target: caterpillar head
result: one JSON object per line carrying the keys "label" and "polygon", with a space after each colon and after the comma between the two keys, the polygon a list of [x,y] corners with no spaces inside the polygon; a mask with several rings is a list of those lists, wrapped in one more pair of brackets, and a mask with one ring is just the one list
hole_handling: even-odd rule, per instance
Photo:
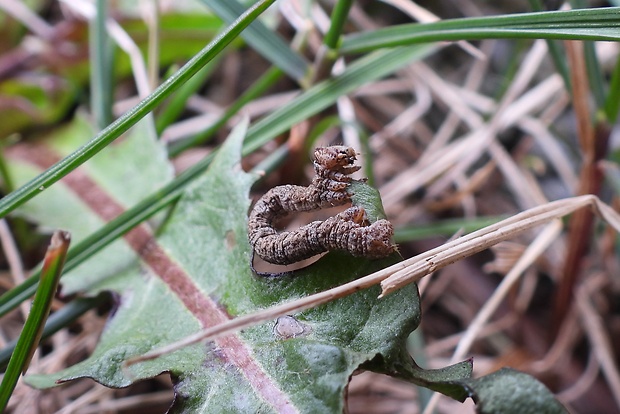
{"label": "caterpillar head", "polygon": [[339,146],[320,147],[315,149],[314,155],[316,163],[327,169],[337,171],[343,167],[351,166],[355,163],[357,154],[353,148],[339,145]]}

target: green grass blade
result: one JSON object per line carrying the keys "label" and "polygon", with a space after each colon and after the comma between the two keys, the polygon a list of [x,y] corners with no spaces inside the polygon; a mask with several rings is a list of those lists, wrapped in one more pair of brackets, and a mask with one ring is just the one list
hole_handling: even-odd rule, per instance
{"label": "green grass blade", "polygon": [[13,191],[15,187],[13,180],[8,168],[5,155],[3,146],[0,146],[0,178],[2,185],[2,190],[6,193]]}
{"label": "green grass blade", "polygon": [[113,49],[106,30],[107,8],[107,0],[96,0],[96,15],[94,19],[89,22],[89,51],[91,63],[90,68],[91,100],[91,110],[93,114],[97,128],[102,129],[112,121],[112,95],[113,91],[112,80],[113,71],[112,69]]}
{"label": "green grass blade", "polygon": [[154,109],[158,104],[190,78],[217,55],[253,21],[276,0],[263,0],[258,2],[194,57],[177,72],[167,80],[150,95],[83,146],[23,186],[0,200],[0,218],[5,216],[11,211],[60,179],[96,154],[112,142]]}
{"label": "green grass blade", "polygon": [[318,54],[314,65],[315,71],[313,77],[312,84],[327,78],[331,75],[334,64],[339,56],[337,49],[347,17],[352,4],[352,0],[338,0],[333,9],[330,21],[330,27],[323,40],[324,46]]}
{"label": "green grass blade", "polygon": [[584,42],[584,52],[588,77],[592,94],[597,108],[603,108],[605,104],[605,90],[606,88],[604,83],[603,74],[595,50],[593,42]]}
{"label": "green grass blade", "polygon": [[352,0],[339,0],[336,4],[332,13],[330,27],[324,38],[324,44],[331,49],[336,49],[338,45],[342,32],[348,16],[349,11],[352,5]]}
{"label": "green grass blade", "polygon": [[553,39],[546,39],[546,41],[552,61],[557,71],[561,76],[563,80],[566,90],[571,90],[570,77],[568,71],[568,66],[566,62],[566,57],[560,41]]}
{"label": "green grass blade", "polygon": [[[603,108],[605,104],[605,87],[603,79],[603,74],[592,42],[584,42],[584,53],[590,89],[596,103],[596,108]],[[588,2],[583,0],[571,0],[570,3],[573,9],[584,9],[589,7]]]}
{"label": "green grass blade", "polygon": [[14,309],[30,297],[35,293],[40,274],[38,271],[22,283],[9,291],[0,296],[0,316],[4,316],[9,312]]}
{"label": "green grass blade", "polygon": [[359,53],[387,47],[401,46],[424,42],[471,40],[499,38],[562,39],[589,40],[606,40],[615,41],[620,40],[620,8],[610,8],[582,9],[566,11],[539,12],[485,17],[455,19],[423,24],[406,24],[345,36],[340,49],[341,53]]}
{"label": "green grass blade", "polygon": [[[256,20],[242,35],[243,39],[265,58],[297,81],[302,81],[308,70],[308,64],[302,56],[292,50],[289,46],[280,36],[260,22]],[[216,14],[225,21],[229,23],[235,20],[244,11],[244,6],[235,0],[200,0],[206,5]]]}
{"label": "green grass blade", "polygon": [[260,178],[254,184],[260,183],[271,172],[272,172],[280,166],[285,162],[289,154],[289,147],[286,145],[280,145],[276,150],[272,152],[251,170],[252,173],[260,174]]}
{"label": "green grass blade", "polygon": [[27,369],[31,359],[39,343],[43,330],[44,325],[50,310],[52,300],[55,294],[62,271],[70,241],[70,233],[62,231],[55,231],[45,257],[41,278],[35,299],[8,365],[0,387],[0,411],[4,411],[19,378]]}

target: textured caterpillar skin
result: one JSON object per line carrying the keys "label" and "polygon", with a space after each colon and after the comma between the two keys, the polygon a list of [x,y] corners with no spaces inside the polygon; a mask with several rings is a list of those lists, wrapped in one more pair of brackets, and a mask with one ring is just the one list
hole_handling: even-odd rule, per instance
{"label": "textured caterpillar skin", "polygon": [[369,225],[363,208],[355,206],[323,221],[312,222],[294,231],[277,232],[273,224],[279,219],[292,212],[309,211],[346,204],[351,200],[351,196],[346,190],[351,181],[350,175],[361,168],[354,165],[356,154],[352,148],[344,146],[331,146],[316,149],[314,163],[316,175],[309,187],[290,185],[279,186],[270,190],[258,200],[251,212],[248,223],[248,236],[255,253],[267,262],[282,265],[291,264],[330,250],[342,250],[359,257],[378,258],[385,257],[395,251],[395,247],[391,242],[393,227],[388,220],[379,220]]}

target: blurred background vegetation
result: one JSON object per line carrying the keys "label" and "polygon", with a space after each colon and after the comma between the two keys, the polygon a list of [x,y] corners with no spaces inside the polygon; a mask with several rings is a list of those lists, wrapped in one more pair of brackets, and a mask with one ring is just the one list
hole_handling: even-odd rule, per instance
{"label": "blurred background vegetation", "polygon": [[[282,183],[306,183],[310,174],[309,149],[318,144],[344,143],[361,149],[365,173],[382,193],[387,216],[395,225],[400,251],[405,258],[441,244],[462,229],[469,231],[544,202],[580,194],[596,194],[616,207],[620,176],[616,120],[618,104],[618,44],[610,42],[583,43],[524,39],[498,39],[436,44],[424,52],[426,57],[355,87],[318,115],[296,123],[288,133],[278,133],[246,157],[244,168],[263,167],[268,173],[256,189],[256,195]],[[79,120],[85,119],[93,132],[100,131],[139,102],[219,34],[235,11],[222,2],[191,0],[156,0],[99,2],[42,0],[16,1],[0,0],[0,168],[3,196],[17,188],[8,166],[17,153],[14,146],[43,142]],[[538,377],[575,413],[612,413],[620,411],[620,378],[617,367],[620,339],[620,292],[617,236],[585,213],[566,220],[567,230],[527,269],[479,334],[467,356],[474,356],[477,376],[508,365]],[[294,53],[268,55],[280,46],[256,46],[257,39],[236,40],[154,111],[155,134],[167,149],[177,174],[190,168],[220,145],[242,113],[255,121],[282,107],[332,73],[339,73],[360,54],[352,52],[337,62],[321,56],[334,1],[280,1],[261,18],[268,30],[279,35]],[[532,240],[529,234],[452,265],[421,283],[423,314],[421,329],[411,337],[411,352],[429,367],[446,366],[466,329]],[[120,390],[108,389],[86,379],[44,392],[19,384],[10,403],[11,412],[71,413],[163,412],[174,398],[167,375]],[[558,9],[563,2],[528,2],[367,0],[354,2],[343,27],[344,35],[406,23]],[[66,328],[46,340],[31,369],[47,373],[75,363],[92,353],[112,302],[105,296],[85,304],[86,314],[65,319]],[[4,255],[0,255],[0,291],[5,292],[20,284],[42,258],[50,230],[20,215],[10,216],[1,228]],[[367,373],[354,377],[348,389],[349,412],[419,412],[430,396],[410,385],[378,374]],[[3,347],[18,335],[28,308],[23,307],[1,318],[0,343]],[[437,404],[437,412],[471,412],[474,408],[444,399]],[[454,144],[476,136],[493,136],[458,147]],[[56,312],[73,298],[63,297],[52,304]],[[590,1],[588,7],[616,6],[615,2]]]}

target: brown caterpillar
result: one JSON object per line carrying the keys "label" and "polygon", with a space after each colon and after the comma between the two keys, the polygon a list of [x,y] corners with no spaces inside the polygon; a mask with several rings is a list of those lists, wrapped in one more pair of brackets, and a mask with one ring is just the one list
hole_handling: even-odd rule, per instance
{"label": "brown caterpillar", "polygon": [[382,219],[370,224],[362,207],[354,206],[338,214],[323,221],[314,221],[294,231],[277,232],[273,226],[277,220],[292,212],[305,212],[333,206],[343,205],[351,201],[351,196],[346,190],[353,179],[349,176],[361,168],[355,165],[356,153],[352,148],[344,146],[329,146],[315,149],[313,162],[316,175],[309,186],[286,185],[275,187],[269,191],[257,201],[249,216],[248,229],[248,237],[254,252],[264,260],[273,264],[285,265],[297,262],[327,251],[342,250],[359,257],[378,258],[386,257],[396,250],[392,243],[393,227],[389,221]]}

